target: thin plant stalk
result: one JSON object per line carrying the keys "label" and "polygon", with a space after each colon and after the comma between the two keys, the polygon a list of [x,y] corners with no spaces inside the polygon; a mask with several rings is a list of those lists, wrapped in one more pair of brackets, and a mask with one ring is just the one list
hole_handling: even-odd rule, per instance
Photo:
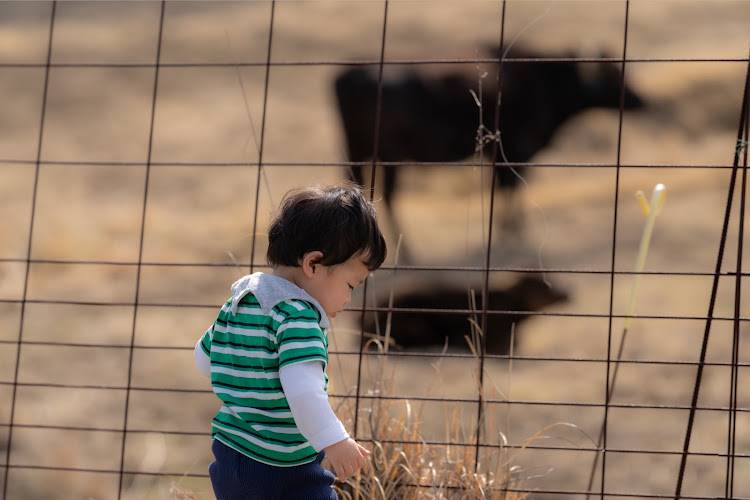
{"label": "thin plant stalk", "polygon": [[[625,340],[633,317],[640,283],[641,274],[645,266],[645,262],[650,244],[656,217],[661,213],[666,193],[664,184],[657,184],[652,193],[651,200],[648,204],[644,194],[641,190],[636,193],[636,198],[646,218],[636,262],[635,271],[632,284],[622,332],[613,370],[612,378],[607,393],[605,405],[610,403],[614,390],[620,361],[623,353]],[[603,443],[605,426],[602,425],[597,442],[597,449],[589,478],[586,499],[590,497],[595,473],[600,455],[599,450]]]}

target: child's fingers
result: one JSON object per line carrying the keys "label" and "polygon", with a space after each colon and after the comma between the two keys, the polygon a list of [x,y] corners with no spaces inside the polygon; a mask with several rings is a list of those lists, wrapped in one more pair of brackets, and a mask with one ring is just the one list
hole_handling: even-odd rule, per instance
{"label": "child's fingers", "polygon": [[366,457],[370,455],[371,453],[371,451],[358,444],[359,450],[362,455]]}
{"label": "child's fingers", "polygon": [[357,471],[366,465],[364,458],[361,458],[354,463],[345,465],[343,464],[334,467],[336,474],[338,480],[343,482],[349,477],[353,476]]}
{"label": "child's fingers", "polygon": [[347,478],[352,476],[361,467],[356,463],[352,464],[348,463],[344,463],[338,468],[336,468],[337,475],[340,481],[345,481]]}
{"label": "child's fingers", "polygon": [[338,480],[342,482],[345,481],[346,477],[344,470],[343,465],[337,465],[333,468],[335,468],[336,475]]}

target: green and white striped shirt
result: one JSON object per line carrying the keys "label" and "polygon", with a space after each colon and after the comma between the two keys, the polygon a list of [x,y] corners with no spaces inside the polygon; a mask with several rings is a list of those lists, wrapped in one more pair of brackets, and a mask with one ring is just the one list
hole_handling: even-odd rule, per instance
{"label": "green and white striped shirt", "polygon": [[[200,340],[200,348],[210,359],[212,389],[224,404],[212,421],[212,437],[243,454],[264,463],[276,466],[295,466],[311,462],[319,455],[297,428],[279,378],[279,371],[282,367],[301,362],[322,361],[325,368],[328,362],[328,341],[326,329],[329,325],[328,318],[314,299],[288,281],[267,274],[257,273],[241,279],[233,287],[233,296],[224,304],[214,323]],[[325,388],[329,384],[326,375]]]}

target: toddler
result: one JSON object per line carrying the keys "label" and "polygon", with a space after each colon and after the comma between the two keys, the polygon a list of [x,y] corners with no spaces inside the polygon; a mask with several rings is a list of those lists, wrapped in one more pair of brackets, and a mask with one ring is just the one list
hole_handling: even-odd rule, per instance
{"label": "toddler", "polygon": [[[331,321],[351,299],[352,290],[383,264],[387,247],[378,226],[375,209],[355,184],[339,186],[302,188],[287,193],[269,227],[267,260],[272,270],[268,273],[259,272],[243,277],[232,285],[232,296],[222,307],[215,321],[195,346],[195,358],[200,371],[211,378],[212,389],[223,404],[212,422],[212,449],[216,460],[208,468],[217,500],[336,500],[337,496],[332,486],[335,479],[344,480],[363,467],[370,452],[352,439],[334,413],[327,398],[328,330]],[[336,475],[320,466],[324,457],[328,458]]]}

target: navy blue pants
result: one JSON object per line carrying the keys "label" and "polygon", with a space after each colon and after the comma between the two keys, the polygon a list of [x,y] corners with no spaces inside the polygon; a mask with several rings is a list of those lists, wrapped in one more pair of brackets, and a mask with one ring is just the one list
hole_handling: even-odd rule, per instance
{"label": "navy blue pants", "polygon": [[217,500],[338,500],[338,496],[332,486],[335,480],[335,475],[320,465],[326,453],[320,452],[316,460],[305,465],[290,467],[280,467],[268,465],[252,459],[227,446],[218,440],[214,440],[212,445],[215,461],[209,465],[209,473],[214,491]]}

